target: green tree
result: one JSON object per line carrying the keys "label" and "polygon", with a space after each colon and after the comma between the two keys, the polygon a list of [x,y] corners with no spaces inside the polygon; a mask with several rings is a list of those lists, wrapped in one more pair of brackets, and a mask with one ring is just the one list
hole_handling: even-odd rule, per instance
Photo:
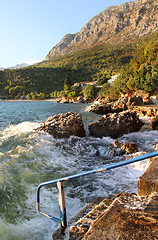
{"label": "green tree", "polygon": [[68,75],[68,74],[67,72],[65,76],[64,87],[64,91],[69,91],[71,89],[71,85]]}
{"label": "green tree", "polygon": [[94,99],[96,97],[97,91],[96,87],[93,85],[87,85],[83,90],[83,94],[84,96],[87,100]]}

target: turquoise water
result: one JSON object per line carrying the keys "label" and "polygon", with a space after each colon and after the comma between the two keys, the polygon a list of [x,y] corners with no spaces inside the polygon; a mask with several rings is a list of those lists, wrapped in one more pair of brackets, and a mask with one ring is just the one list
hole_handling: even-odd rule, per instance
{"label": "turquoise water", "polygon": [[[57,178],[100,167],[110,162],[120,161],[121,157],[111,148],[110,144],[113,144],[114,140],[108,137],[101,139],[88,136],[88,124],[97,120],[100,116],[87,112],[89,104],[61,104],[50,101],[37,101],[33,102],[0,102],[0,240],[20,240],[25,239],[30,240],[40,240],[52,239],[51,235],[58,226],[58,224],[36,213],[36,188],[42,182],[52,180]],[[107,196],[121,191],[128,186],[130,186],[129,191],[136,192],[136,186],[137,178],[142,174],[146,167],[147,163],[145,160],[144,162],[138,163],[115,170],[83,177],[66,183],[65,189],[68,221],[72,217],[87,203],[97,196]],[[67,139],[55,139],[50,135],[46,133],[33,131],[40,125],[40,122],[57,113],[64,113],[68,111],[74,111],[80,113],[83,119],[87,134],[86,138],[71,137]],[[136,142],[139,148],[139,152],[136,156],[154,150],[155,146],[158,141],[158,131],[142,132],[125,135],[120,139],[121,141]],[[57,191],[55,186],[51,186],[42,188],[41,195],[41,210],[46,213],[59,217],[57,197]]]}

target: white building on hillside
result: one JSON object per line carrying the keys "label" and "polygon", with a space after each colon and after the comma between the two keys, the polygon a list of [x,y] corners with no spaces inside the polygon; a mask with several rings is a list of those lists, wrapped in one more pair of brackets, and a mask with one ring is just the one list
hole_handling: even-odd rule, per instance
{"label": "white building on hillside", "polygon": [[75,83],[74,86],[81,85],[83,87],[87,86],[88,85],[93,85],[97,84],[97,81],[87,81],[83,82]]}

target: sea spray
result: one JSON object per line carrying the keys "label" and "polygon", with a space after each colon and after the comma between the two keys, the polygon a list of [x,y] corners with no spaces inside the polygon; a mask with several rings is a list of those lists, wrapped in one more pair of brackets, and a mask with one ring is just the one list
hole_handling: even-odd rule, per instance
{"label": "sea spray", "polygon": [[[114,139],[107,137],[101,139],[88,136],[88,130],[85,138],[79,138],[73,136],[67,139],[56,139],[52,136],[46,133],[33,131],[38,125],[49,117],[60,112],[65,112],[70,110],[78,112],[82,115],[86,130],[89,123],[95,121],[99,116],[85,111],[87,104],[74,104],[68,105],[58,104],[51,102],[38,102],[20,103],[16,104],[8,102],[5,106],[6,112],[5,119],[0,119],[1,123],[0,142],[0,192],[1,196],[0,201],[0,240],[40,239],[47,240],[52,239],[51,235],[58,226],[56,223],[37,214],[35,209],[36,189],[38,185],[42,182],[101,167],[107,164],[127,159],[144,154],[144,153],[154,151],[155,146],[158,141],[158,132],[156,131],[131,133],[123,136],[117,140],[125,142],[133,142],[137,143],[139,152],[132,155],[126,155],[120,156],[119,152],[116,152],[113,148]],[[129,192],[136,192],[137,188],[136,184],[139,176],[145,171],[148,161],[146,160],[141,162],[115,169],[79,178],[65,183],[65,191],[68,220],[72,217],[87,203],[97,196],[105,197],[120,192],[127,187],[130,186]],[[41,192],[41,210],[49,214],[59,217],[57,189],[55,185],[47,187],[44,187]]]}

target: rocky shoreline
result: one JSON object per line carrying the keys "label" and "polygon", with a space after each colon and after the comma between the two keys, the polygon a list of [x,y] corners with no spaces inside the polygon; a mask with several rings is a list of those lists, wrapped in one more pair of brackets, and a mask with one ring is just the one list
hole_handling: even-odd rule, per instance
{"label": "rocky shoreline", "polygon": [[[149,166],[143,175],[137,180],[137,194],[123,192],[105,199],[100,202],[99,204],[93,203],[88,204],[79,214],[68,223],[68,228],[65,236],[61,236],[59,228],[53,235],[53,239],[88,240],[93,240],[99,238],[103,240],[107,239],[112,240],[126,239],[143,240],[141,239],[153,240],[158,239],[158,166],[158,156],[149,160]],[[117,140],[117,138],[127,133],[142,131],[158,130],[158,105],[145,105],[143,101],[140,97],[136,97],[130,98],[124,97],[113,103],[104,103],[91,106],[91,111],[103,115],[98,121],[90,124],[89,127],[89,134],[95,137],[109,136],[116,139],[112,148],[118,149],[120,155],[123,154],[130,154],[138,151],[137,145],[133,143],[122,143]],[[73,112],[69,112],[65,114],[58,114],[48,119],[36,130],[45,131],[57,138],[66,137],[73,135],[80,137],[85,137],[85,131],[81,115]],[[141,120],[142,117],[147,117],[149,121],[147,123]]]}
{"label": "rocky shoreline", "polygon": [[90,240],[99,239],[103,240],[107,239],[111,240],[115,239],[117,240],[121,239],[124,240],[128,239],[139,240],[149,240],[153,239],[154,240],[158,239],[158,172],[158,157],[153,157],[155,158],[150,159],[148,168],[142,176],[140,176],[137,182],[137,194],[123,192],[119,194],[114,195],[104,199],[98,204],[94,202],[87,205],[77,216],[70,220],[65,236],[60,236],[60,228],[52,235],[54,240],[60,239],[79,240]]}
{"label": "rocky shoreline", "polygon": [[[81,212],[68,223],[68,228],[65,236],[61,237],[59,228],[53,235],[53,239],[88,240],[100,239],[103,240],[107,239],[110,240],[116,239],[117,240],[121,239],[123,240],[127,239],[140,240],[144,239],[149,240],[153,239],[154,240],[158,239],[158,161],[158,157],[155,157],[149,160],[149,166],[142,176],[140,176],[137,182],[137,194],[124,192],[107,198],[101,201],[99,204],[93,203],[88,204]],[[95,123],[93,123],[89,126],[90,134],[97,137],[109,136],[116,138],[126,133],[137,131],[141,131],[158,130],[158,105],[145,105],[140,98],[137,104],[130,100],[131,104],[127,104],[129,100],[121,101],[121,104],[116,103],[115,107],[109,104],[101,104],[92,106],[93,111],[97,114],[105,114]],[[119,148],[121,154],[130,154],[138,151],[137,146],[133,143],[120,143],[117,139],[112,147]],[[143,122],[140,118],[145,116],[149,119],[147,123]],[[158,144],[156,149],[158,152]],[[90,129],[94,128],[93,131]]]}

